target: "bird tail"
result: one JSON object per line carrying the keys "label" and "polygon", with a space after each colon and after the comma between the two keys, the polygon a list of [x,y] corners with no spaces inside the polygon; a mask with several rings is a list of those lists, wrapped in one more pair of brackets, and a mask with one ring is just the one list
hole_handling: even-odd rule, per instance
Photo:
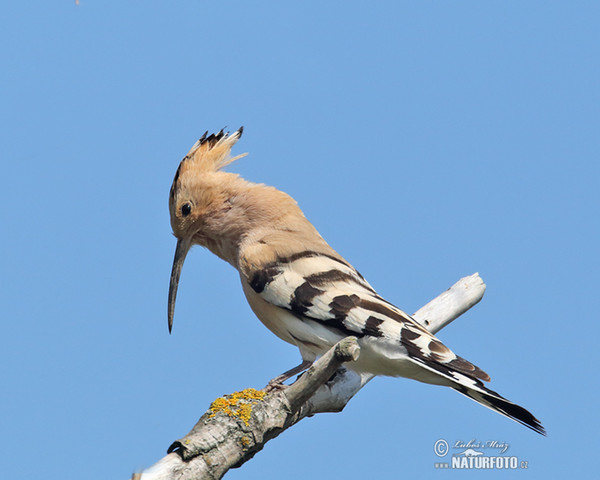
{"label": "bird tail", "polygon": [[[486,407],[503,415],[525,426],[542,435],[546,435],[546,431],[537,418],[530,412],[524,408],[508,400],[497,393],[485,387],[481,380],[489,380],[489,376],[476,367],[459,357],[451,362],[443,362],[421,356],[416,356],[414,349],[408,352],[410,359],[434,375],[425,380],[421,378],[416,379],[430,383],[448,386]],[[471,368],[463,367],[463,365],[470,366]]]}
{"label": "bird tail", "polygon": [[545,436],[546,432],[540,421],[530,412],[526,409],[506,399],[497,393],[479,384],[476,388],[466,386],[460,383],[450,386],[455,390],[464,395],[474,400],[482,405],[507,417],[523,425],[540,434]]}

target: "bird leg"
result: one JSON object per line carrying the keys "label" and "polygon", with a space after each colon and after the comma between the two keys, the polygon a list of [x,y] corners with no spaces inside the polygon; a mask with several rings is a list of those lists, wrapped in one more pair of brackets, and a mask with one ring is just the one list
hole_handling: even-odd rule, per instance
{"label": "bird leg", "polygon": [[290,378],[302,372],[312,366],[313,361],[307,360],[303,360],[302,363],[270,380],[265,389],[268,392],[277,389],[281,389],[285,388],[284,382]]}

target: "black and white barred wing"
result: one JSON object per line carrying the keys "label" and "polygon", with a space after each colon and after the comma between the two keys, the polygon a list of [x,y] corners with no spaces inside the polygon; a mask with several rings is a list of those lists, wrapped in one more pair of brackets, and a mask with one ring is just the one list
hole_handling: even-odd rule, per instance
{"label": "black and white barred wing", "polygon": [[489,381],[490,377],[481,369],[455,354],[433,335],[404,312],[382,298],[353,267],[338,257],[307,251],[279,260],[251,273],[247,280],[253,291],[270,304],[290,312],[310,329],[313,321],[341,336],[354,335],[363,340],[363,347],[371,348],[371,355],[375,352],[371,373],[398,376],[404,376],[431,383],[449,386],[473,400],[518,422],[539,433],[546,434],[540,422],[527,410],[509,401],[483,385],[482,381]]}
{"label": "black and white barred wing", "polygon": [[[404,312],[380,297],[364,278],[350,265],[338,257],[307,251],[274,262],[250,274],[249,283],[253,290],[269,303],[289,311],[299,319],[313,320],[343,336],[353,335],[361,338],[378,339],[381,345],[385,344],[387,352],[423,365],[431,364],[441,373],[447,374],[450,369],[484,380],[489,380],[489,376],[477,367],[456,355],[441,342]],[[401,372],[390,371],[382,374],[405,376],[412,376]]]}

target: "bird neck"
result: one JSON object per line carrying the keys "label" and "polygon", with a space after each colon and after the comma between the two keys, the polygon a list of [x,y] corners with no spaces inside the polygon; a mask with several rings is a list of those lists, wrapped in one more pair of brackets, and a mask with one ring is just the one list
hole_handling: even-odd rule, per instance
{"label": "bird neck", "polygon": [[206,218],[202,233],[198,235],[195,242],[206,247],[213,253],[233,266],[238,269],[242,245],[247,245],[259,241],[264,234],[265,226],[269,232],[285,231],[289,232],[290,228],[309,225],[295,201],[288,195],[274,188],[259,184],[255,184],[239,179],[225,195],[223,205],[208,218]]}

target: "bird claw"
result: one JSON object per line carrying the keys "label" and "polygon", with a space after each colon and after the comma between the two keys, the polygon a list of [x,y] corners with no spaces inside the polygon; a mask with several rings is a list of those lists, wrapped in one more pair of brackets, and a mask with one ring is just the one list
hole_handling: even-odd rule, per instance
{"label": "bird claw", "polygon": [[288,388],[288,385],[282,384],[283,380],[279,379],[280,378],[271,379],[268,383],[263,389],[266,393],[270,393],[274,391],[282,391]]}
{"label": "bird claw", "polygon": [[269,381],[267,385],[263,390],[268,393],[275,390],[283,390],[289,386],[282,383],[298,374],[302,373],[312,365],[314,361],[303,360],[301,364],[289,370]]}

